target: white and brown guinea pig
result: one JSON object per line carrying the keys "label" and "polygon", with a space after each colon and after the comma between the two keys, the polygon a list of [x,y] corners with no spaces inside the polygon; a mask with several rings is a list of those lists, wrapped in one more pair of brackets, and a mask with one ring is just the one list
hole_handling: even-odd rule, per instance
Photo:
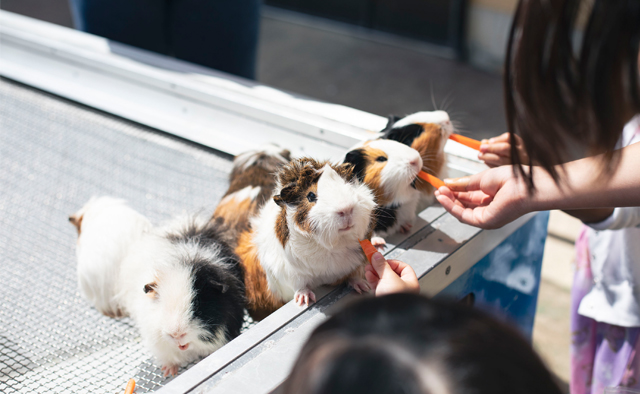
{"label": "white and brown guinea pig", "polygon": [[152,228],[151,223],[143,216],[128,206],[124,200],[111,197],[92,197],[79,211],[69,217],[69,221],[76,226],[78,234],[76,251],[77,259],[77,272],[79,288],[84,297],[99,311],[109,317],[122,317],[122,311],[114,299],[121,264],[133,244],[146,232]]}
{"label": "white and brown guinea pig", "polygon": [[[259,212],[251,218],[249,229],[239,234],[236,251],[244,268],[248,310],[254,319],[262,319],[293,298],[300,305],[316,301],[313,289],[321,285],[338,283],[345,280],[358,292],[370,290],[363,276],[366,260],[357,239],[369,238],[375,221],[373,214],[375,206],[373,192],[355,177],[350,164],[334,165],[309,158],[300,158],[280,167],[275,177],[271,178],[274,185],[273,197],[259,207]],[[245,198],[229,198],[224,209],[216,211],[229,215],[235,214],[246,206],[246,190],[252,185],[248,184],[237,193]]]}
{"label": "white and brown guinea pig", "polygon": [[[445,168],[446,157],[444,151],[444,147],[453,130],[453,126],[446,111],[438,111],[418,112],[400,119],[392,117],[383,132],[382,138],[397,141],[409,146],[419,152],[423,162],[422,170],[441,179],[445,177],[446,166]],[[431,204],[434,200],[434,188],[418,177],[415,184],[416,188],[422,192],[424,196]]]}
{"label": "white and brown guinea pig", "polygon": [[[353,165],[356,176],[373,190],[378,205],[375,211],[376,223],[373,234],[379,237],[385,237],[397,232],[406,233],[410,230],[415,220],[417,205],[421,194],[415,187],[415,181],[419,171],[423,168],[422,158],[418,152],[408,146],[394,140],[377,139],[379,140],[367,141],[348,152],[345,157],[344,162]],[[375,239],[371,241],[377,246],[385,242]]]}
{"label": "white and brown guinea pig", "polygon": [[120,276],[120,290],[116,298],[132,318],[140,331],[143,343],[160,363],[165,375],[175,375],[180,367],[210,354],[238,335],[242,326],[245,303],[243,273],[238,260],[232,249],[225,244],[214,225],[206,220],[201,220],[194,217],[180,218],[165,227],[145,234],[132,248],[123,264]]}
{"label": "white and brown guinea pig", "polygon": [[272,144],[267,144],[260,149],[246,152],[235,157],[231,174],[229,187],[213,214],[212,219],[216,224],[225,240],[235,250],[240,233],[249,230],[250,224],[250,217],[257,214],[259,208],[264,205],[266,201],[272,197],[276,184],[275,175],[278,170],[291,160],[289,151]]}

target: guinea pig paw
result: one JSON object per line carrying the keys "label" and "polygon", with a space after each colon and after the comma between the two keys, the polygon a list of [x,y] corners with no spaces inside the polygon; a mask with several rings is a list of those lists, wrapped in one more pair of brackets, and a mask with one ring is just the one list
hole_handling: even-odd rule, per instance
{"label": "guinea pig paw", "polygon": [[170,376],[168,375],[174,376],[178,374],[179,366],[177,365],[163,365],[161,369],[163,372],[163,376],[165,377]]}
{"label": "guinea pig paw", "polygon": [[359,278],[352,278],[350,279],[349,280],[349,284],[356,292],[360,294],[364,293],[368,293],[371,289],[368,283],[365,279]]}
{"label": "guinea pig paw", "polygon": [[298,306],[302,306],[304,305],[308,306],[310,303],[315,303],[316,301],[316,297],[313,291],[310,290],[305,288],[305,289],[300,290],[296,291],[294,298]]}
{"label": "guinea pig paw", "polygon": [[410,232],[413,226],[411,223],[405,223],[400,227],[399,232],[402,234],[406,234]]}
{"label": "guinea pig paw", "polygon": [[371,242],[374,247],[379,251],[383,251],[386,247],[386,242],[384,238],[375,236],[371,238]]}

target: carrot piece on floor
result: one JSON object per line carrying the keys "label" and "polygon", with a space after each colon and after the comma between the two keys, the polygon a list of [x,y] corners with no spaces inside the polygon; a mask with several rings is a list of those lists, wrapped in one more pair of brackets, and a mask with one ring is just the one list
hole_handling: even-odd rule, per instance
{"label": "carrot piece on floor", "polygon": [[437,189],[440,187],[445,185],[443,181],[438,178],[423,171],[420,171],[417,176],[429,183]]}
{"label": "carrot piece on floor", "polygon": [[125,394],[131,394],[133,393],[135,389],[136,383],[134,379],[130,379],[127,384],[126,388],[125,389]]}
{"label": "carrot piece on floor", "polygon": [[476,150],[480,150],[480,148],[481,142],[458,134],[451,134],[449,138],[457,142]]}
{"label": "carrot piece on floor", "polygon": [[361,246],[366,256],[369,263],[371,263],[371,259],[373,254],[377,252],[377,250],[372,244],[369,240],[365,239],[366,240],[359,240]]}

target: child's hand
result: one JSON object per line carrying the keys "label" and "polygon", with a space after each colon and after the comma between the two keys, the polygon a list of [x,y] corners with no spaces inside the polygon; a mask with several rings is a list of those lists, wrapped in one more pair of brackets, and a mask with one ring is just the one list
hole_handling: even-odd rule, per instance
{"label": "child's hand", "polygon": [[[481,141],[480,152],[478,156],[480,160],[484,161],[486,165],[493,168],[504,165],[512,165],[511,154],[511,145],[509,141],[509,133],[505,133],[501,135],[487,140],[486,139]],[[528,156],[524,148],[522,140],[519,136],[515,135],[517,149],[523,164],[528,164]]]}
{"label": "child's hand", "polygon": [[420,289],[417,277],[414,270],[406,263],[396,260],[385,260],[381,253],[375,252],[371,259],[371,264],[368,264],[365,269],[365,276],[376,296],[402,292],[411,293],[419,293]]}

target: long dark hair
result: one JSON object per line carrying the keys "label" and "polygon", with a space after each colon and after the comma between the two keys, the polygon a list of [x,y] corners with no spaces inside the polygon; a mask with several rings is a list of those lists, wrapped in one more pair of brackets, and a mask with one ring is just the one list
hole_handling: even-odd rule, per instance
{"label": "long dark hair", "polygon": [[415,394],[453,393],[496,394],[561,394],[560,390],[554,382],[550,373],[528,343],[512,328],[489,317],[478,310],[455,303],[434,302],[421,296],[409,294],[394,294],[382,297],[365,299],[340,311],[316,329],[303,348],[288,379],[284,383],[279,393],[290,394],[296,393],[317,394],[341,393],[362,394],[394,393]]}
{"label": "long dark hair", "polygon": [[[534,187],[531,174],[525,174],[521,165],[536,163],[544,168],[558,183],[559,175],[554,166],[567,161],[569,152],[581,145],[585,154],[606,152],[603,169],[612,170],[618,161],[614,149],[625,123],[640,110],[640,89],[638,74],[638,61],[640,37],[640,0],[521,0],[515,14],[509,39],[505,64],[504,87],[508,128],[511,138],[513,164],[528,181],[530,189]],[[530,161],[524,164],[517,153],[514,134],[521,135]],[[574,50],[574,42],[580,40],[580,33],[582,37],[579,50]],[[586,15],[584,30],[581,22]]]}

